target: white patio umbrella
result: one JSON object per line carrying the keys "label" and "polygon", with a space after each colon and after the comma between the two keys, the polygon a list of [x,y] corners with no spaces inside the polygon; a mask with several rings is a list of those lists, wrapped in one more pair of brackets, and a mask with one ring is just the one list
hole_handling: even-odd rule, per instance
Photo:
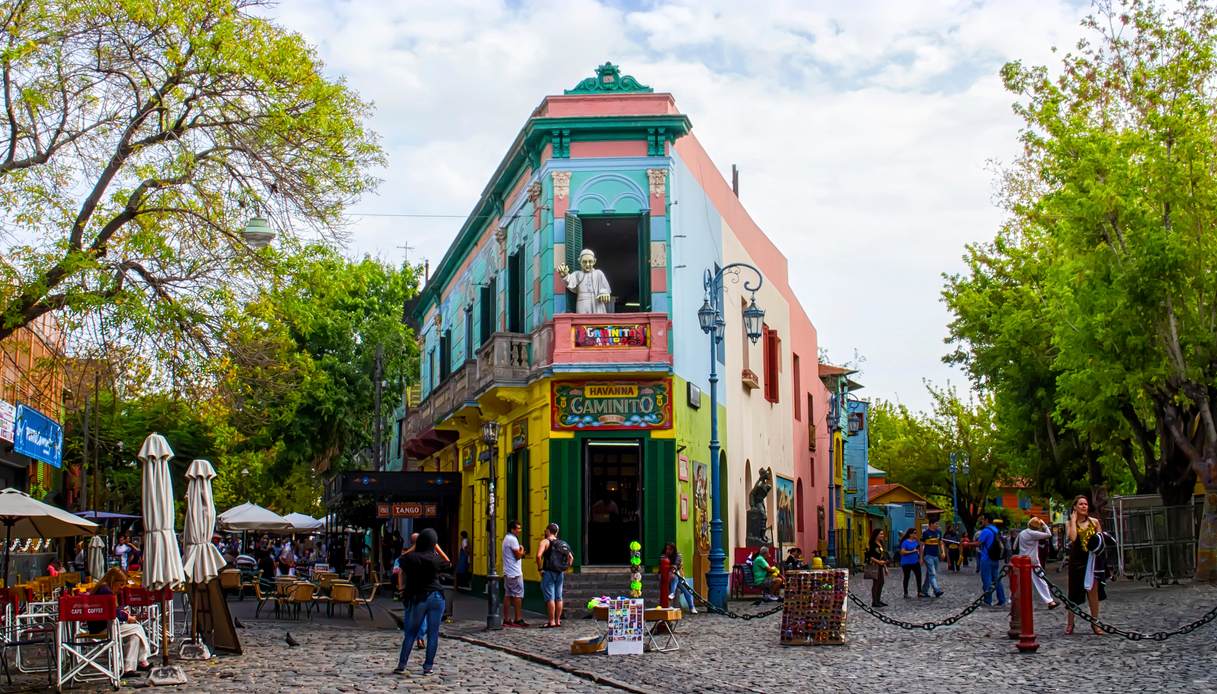
{"label": "white patio umbrella", "polygon": [[0,489],[0,522],[6,527],[6,536],[4,549],[4,579],[7,586],[9,575],[9,553],[13,535],[22,538],[45,538],[68,537],[95,533],[99,526],[76,515],[32,498],[25,493],[13,488]]}
{"label": "white patio umbrella", "polygon": [[283,531],[290,532],[295,529],[291,521],[267,509],[252,503],[248,502],[229,509],[219,515],[217,521],[220,528],[227,531]]}
{"label": "white patio umbrella", "polygon": [[222,556],[211,542],[216,516],[212,495],[212,480],[217,474],[207,460],[195,459],[186,472],[187,484],[187,507],[183,532],[183,540],[185,547],[183,559],[185,577],[189,583],[204,584],[217,576],[224,563]]}
{"label": "white patio umbrella", "polygon": [[88,547],[87,564],[87,569],[90,576],[95,580],[101,578],[106,571],[106,561],[105,556],[106,544],[104,539],[99,535],[94,535],[90,542]]}
{"label": "white patio umbrella", "polygon": [[284,516],[285,519],[292,523],[294,530],[301,532],[312,532],[322,529],[324,525],[322,521],[305,514],[294,512]]}
{"label": "white patio umbrella", "polygon": [[172,481],[169,468],[169,461],[173,456],[172,450],[163,436],[153,433],[146,438],[137,457],[144,463],[142,482],[142,504],[144,527],[143,585],[150,589],[173,588],[184,582],[184,572],[181,556],[174,529],[174,511]]}

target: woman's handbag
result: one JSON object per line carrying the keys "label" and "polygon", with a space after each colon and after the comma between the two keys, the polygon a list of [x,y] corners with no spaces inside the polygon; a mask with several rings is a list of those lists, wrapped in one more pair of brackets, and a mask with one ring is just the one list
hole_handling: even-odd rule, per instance
{"label": "woman's handbag", "polygon": [[872,562],[865,565],[863,575],[864,580],[875,580],[878,578],[878,574],[880,567]]}

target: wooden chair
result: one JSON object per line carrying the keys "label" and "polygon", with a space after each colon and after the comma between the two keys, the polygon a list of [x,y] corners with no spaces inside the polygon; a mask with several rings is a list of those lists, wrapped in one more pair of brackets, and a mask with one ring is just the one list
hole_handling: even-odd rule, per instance
{"label": "wooden chair", "polygon": [[281,598],[276,592],[264,593],[262,582],[258,580],[253,583],[254,594],[258,602],[255,612],[255,618],[258,618],[260,611],[265,603],[269,602],[273,602],[276,615],[278,614],[281,602]]}
{"label": "wooden chair", "polygon": [[358,591],[354,584],[343,582],[336,582],[331,585],[331,589],[329,605],[329,612],[331,615],[335,605],[346,605],[348,608],[348,616],[353,619],[355,601],[358,597]]}
{"label": "wooden chair", "polygon": [[239,570],[233,569],[223,569],[219,574],[220,584],[222,591],[227,592],[236,591],[239,600],[243,600],[245,584],[241,581],[241,574]]}
{"label": "wooden chair", "polygon": [[294,615],[298,620],[301,607],[307,606],[306,615],[311,617],[311,613],[314,602],[316,587],[312,584],[308,582],[299,582],[292,585],[284,603],[289,609],[294,608]]}
{"label": "wooden chair", "polygon": [[371,586],[371,590],[366,598],[357,595],[352,602],[352,612],[354,607],[366,607],[369,613],[370,618],[374,620],[374,616],[372,608],[376,594],[379,587],[379,582],[373,582]]}
{"label": "wooden chair", "polygon": [[64,586],[80,584],[81,580],[81,574],[78,572],[66,572],[60,574],[59,578],[62,582]]}

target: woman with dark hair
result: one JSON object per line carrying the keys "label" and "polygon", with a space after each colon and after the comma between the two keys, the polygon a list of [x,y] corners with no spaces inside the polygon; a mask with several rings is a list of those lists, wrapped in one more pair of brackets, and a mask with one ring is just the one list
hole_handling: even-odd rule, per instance
{"label": "woman with dark hair", "polygon": [[393,670],[397,675],[403,672],[426,619],[426,653],[423,669],[423,675],[431,674],[438,645],[439,629],[443,616],[445,605],[440,575],[449,572],[451,567],[448,561],[437,549],[437,535],[434,529],[428,528],[420,532],[413,551],[402,556],[400,560],[401,572],[404,578],[404,637],[397,667]]}
{"label": "woman with dark hair", "polygon": [[[1090,516],[1088,499],[1082,494],[1075,498],[1066,528],[1069,543],[1068,558],[1068,600],[1079,605],[1084,601],[1088,602],[1091,616],[1097,619],[1099,615],[1100,581],[1095,575],[1095,555],[1102,550],[1102,532],[1098,519]],[[1066,635],[1072,634],[1074,627],[1074,615],[1070,611],[1067,615]],[[1093,633],[1101,636],[1104,632],[1092,624]]]}
{"label": "woman with dark hair", "polygon": [[888,562],[887,550],[885,545],[886,537],[885,530],[876,527],[871,533],[869,545],[865,557],[868,564],[868,573],[871,577],[872,583],[872,607],[886,607],[887,605],[880,600],[885,580]]}
{"label": "woman with dark hair", "polygon": [[909,598],[908,585],[910,576],[915,576],[918,597],[928,597],[922,590],[921,551],[921,544],[918,538],[918,530],[914,527],[907,530],[902,537],[899,550],[900,556],[900,563],[903,574],[903,588],[904,598]]}
{"label": "woman with dark hair", "polygon": [[[664,548],[662,557],[667,559],[670,564],[671,577],[667,588],[669,601],[677,598],[677,592],[686,599],[692,614],[697,614],[693,592],[689,587],[683,575],[683,559],[674,542],[668,542]],[[680,607],[680,603],[678,599],[675,606]]]}

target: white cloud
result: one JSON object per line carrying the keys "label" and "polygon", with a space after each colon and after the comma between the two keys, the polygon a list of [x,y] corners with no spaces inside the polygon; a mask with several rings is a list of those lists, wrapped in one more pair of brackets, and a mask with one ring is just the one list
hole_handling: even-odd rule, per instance
{"label": "white cloud", "polygon": [[[690,0],[631,9],[584,0],[426,2],[291,0],[269,10],[270,17],[310,39],[327,65],[377,106],[372,126],[382,137],[390,158],[379,194],[361,201],[356,212],[466,214],[532,109],[546,94],[562,93],[608,58],[644,83],[674,94],[700,140],[723,170],[735,162],[742,170],[741,195],[750,212],[798,269],[791,281],[834,359],[847,359],[855,349],[867,356],[863,378],[869,394],[926,406],[921,378],[963,380],[940,362],[947,314],[940,302],[941,272],[958,271],[964,243],[991,237],[1001,217],[994,207],[988,161],[1010,159],[1017,151],[1017,125],[996,73],[1005,60],[1051,62],[1050,47],[1074,44],[1085,9],[1068,0],[992,1],[760,3]],[[440,259],[462,222],[458,219],[355,217],[350,250],[396,259],[407,242],[412,258]]]}

